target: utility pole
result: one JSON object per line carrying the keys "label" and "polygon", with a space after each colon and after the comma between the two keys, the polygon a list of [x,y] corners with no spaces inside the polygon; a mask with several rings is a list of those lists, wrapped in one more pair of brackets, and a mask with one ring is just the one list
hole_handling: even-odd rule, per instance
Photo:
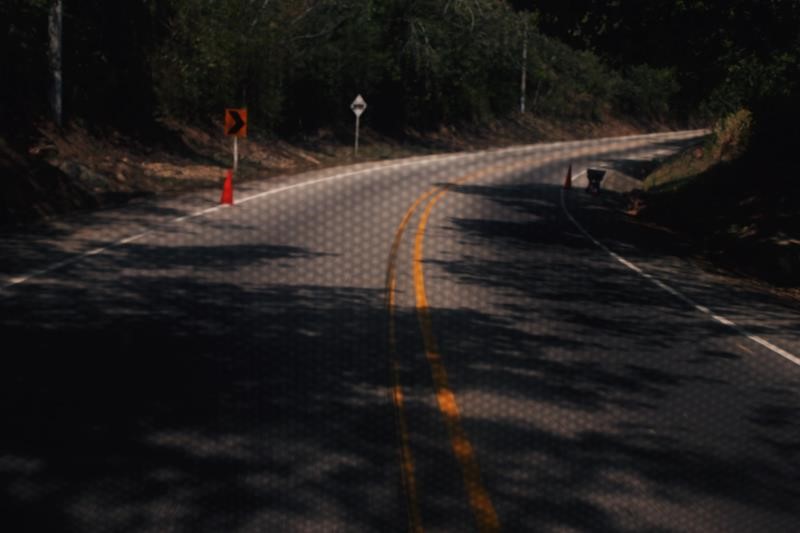
{"label": "utility pole", "polygon": [[527,73],[527,50],[528,46],[527,31],[527,19],[523,19],[523,46],[522,53],[521,76],[520,112],[520,113],[525,114],[526,95]]}
{"label": "utility pole", "polygon": [[51,96],[51,110],[53,119],[56,125],[61,128],[63,124],[63,89],[62,66],[63,6],[62,0],[52,0],[49,13],[48,27],[50,60],[50,68],[53,81]]}

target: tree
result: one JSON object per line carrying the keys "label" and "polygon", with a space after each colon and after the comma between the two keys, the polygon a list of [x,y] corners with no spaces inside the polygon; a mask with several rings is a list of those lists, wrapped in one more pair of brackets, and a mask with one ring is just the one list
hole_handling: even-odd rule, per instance
{"label": "tree", "polygon": [[62,0],[52,0],[49,13],[48,28],[50,60],[50,68],[52,80],[51,99],[51,112],[54,123],[60,128],[63,123],[63,82],[62,78],[63,12],[63,4]]}

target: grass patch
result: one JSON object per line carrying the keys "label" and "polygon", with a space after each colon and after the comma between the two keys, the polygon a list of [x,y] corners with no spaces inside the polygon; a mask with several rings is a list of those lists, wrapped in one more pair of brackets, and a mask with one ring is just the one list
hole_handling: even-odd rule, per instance
{"label": "grass patch", "polygon": [[702,176],[715,166],[736,160],[744,154],[747,149],[752,129],[753,119],[752,114],[746,110],[741,110],[736,113],[727,117],[716,124],[711,135],[701,144],[667,159],[665,163],[645,178],[643,186],[646,191],[659,192],[675,191],[686,187],[695,179]]}
{"label": "grass patch", "polygon": [[800,189],[795,180],[788,179],[781,165],[769,164],[769,156],[748,152],[753,124],[752,114],[743,110],[726,118],[715,126],[713,133],[705,142],[669,159],[645,179],[645,192],[640,195],[632,195],[628,213],[683,234],[696,245],[699,252],[725,268],[786,287],[800,286],[800,211],[798,204]]}

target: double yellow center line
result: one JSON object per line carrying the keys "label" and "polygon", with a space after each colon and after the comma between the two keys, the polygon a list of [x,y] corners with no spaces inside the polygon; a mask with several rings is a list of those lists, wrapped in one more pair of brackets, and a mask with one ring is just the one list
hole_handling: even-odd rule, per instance
{"label": "double yellow center line", "polygon": [[449,385],[446,369],[441,357],[433,331],[431,317],[425,287],[423,267],[423,251],[425,231],[429,217],[436,203],[446,194],[450,187],[446,187],[436,194],[428,203],[418,225],[413,254],[413,276],[417,315],[422,333],[426,356],[431,370],[437,402],[450,438],[452,449],[461,468],[467,494],[479,531],[500,531],[499,520],[489,494],[482,481],[476,455],[464,429],[455,395]]}
{"label": "double yellow center line", "polygon": [[[446,369],[433,332],[432,321],[426,292],[423,265],[425,231],[434,206],[455,186],[499,172],[506,174],[529,168],[535,164],[540,166],[565,159],[563,152],[546,156],[534,155],[513,163],[497,163],[465,175],[445,185],[434,186],[420,195],[408,209],[396,231],[388,260],[386,283],[386,298],[389,317],[389,344],[393,389],[393,396],[399,436],[402,476],[407,503],[410,531],[421,532],[423,528],[409,435],[409,426],[404,409],[399,360],[396,347],[397,337],[395,317],[398,254],[404,233],[414,215],[423,203],[427,202],[420,218],[413,246],[413,280],[416,312],[422,334],[426,358],[430,366],[436,399],[449,435],[452,449],[461,469],[469,503],[479,532],[492,532],[500,530],[500,523],[490,495],[483,483],[475,451],[464,430],[456,397],[449,385]],[[596,157],[604,153],[633,148],[649,139],[634,139],[598,152],[596,146],[588,145],[569,151],[572,159],[592,154]]]}
{"label": "double yellow center line", "polygon": [[482,532],[500,531],[500,523],[489,493],[483,483],[475,451],[464,429],[456,397],[449,384],[446,369],[434,336],[430,310],[426,292],[423,265],[425,231],[434,207],[452,188],[465,182],[487,176],[499,171],[507,173],[527,168],[534,162],[545,162],[546,158],[535,156],[512,164],[506,163],[496,164],[462,176],[449,184],[432,187],[420,195],[408,209],[396,230],[388,261],[385,289],[389,322],[389,350],[394,402],[400,446],[400,457],[403,485],[406,496],[410,531],[419,532],[423,531],[413,456],[410,445],[409,428],[404,406],[404,399],[400,377],[400,364],[397,353],[396,304],[397,265],[399,250],[405,231],[414,215],[423,203],[427,202],[417,227],[413,248],[413,279],[416,311],[423,339],[426,357],[430,367],[436,399],[450,438],[451,447],[461,469],[469,504],[474,516],[478,530]]}
{"label": "double yellow center line", "polygon": [[400,378],[400,364],[397,353],[397,345],[395,311],[396,305],[396,271],[398,252],[405,229],[418,206],[436,191],[435,187],[419,197],[406,212],[396,232],[389,256],[385,288],[387,307],[389,315],[389,351],[392,385],[392,397],[395,408],[396,422],[400,443],[400,457],[402,481],[407,503],[409,530],[415,533],[423,531],[417,491],[413,456],[411,452],[408,425],[404,407],[404,400]]}

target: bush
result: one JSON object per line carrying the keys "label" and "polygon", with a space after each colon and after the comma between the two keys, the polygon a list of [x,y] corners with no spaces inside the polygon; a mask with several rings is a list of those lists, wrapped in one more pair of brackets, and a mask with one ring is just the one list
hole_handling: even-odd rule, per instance
{"label": "bush", "polygon": [[670,109],[670,103],[673,97],[677,95],[680,89],[674,69],[664,68],[654,68],[647,65],[638,65],[626,69],[618,82],[615,92],[615,102],[618,109],[626,114],[638,116],[642,118],[660,118],[666,116]]}
{"label": "bush", "polygon": [[728,115],[716,123],[713,130],[714,136],[714,141],[712,145],[712,155],[715,160],[728,161],[737,159],[745,153],[748,147],[753,127],[753,115],[748,109],[741,109],[735,113]]}
{"label": "bush", "polygon": [[566,119],[599,119],[603,111],[611,102],[618,76],[601,61],[599,57],[589,51],[577,51],[551,38],[535,33],[531,40],[531,77],[529,85],[534,91],[532,110],[541,114]]}

